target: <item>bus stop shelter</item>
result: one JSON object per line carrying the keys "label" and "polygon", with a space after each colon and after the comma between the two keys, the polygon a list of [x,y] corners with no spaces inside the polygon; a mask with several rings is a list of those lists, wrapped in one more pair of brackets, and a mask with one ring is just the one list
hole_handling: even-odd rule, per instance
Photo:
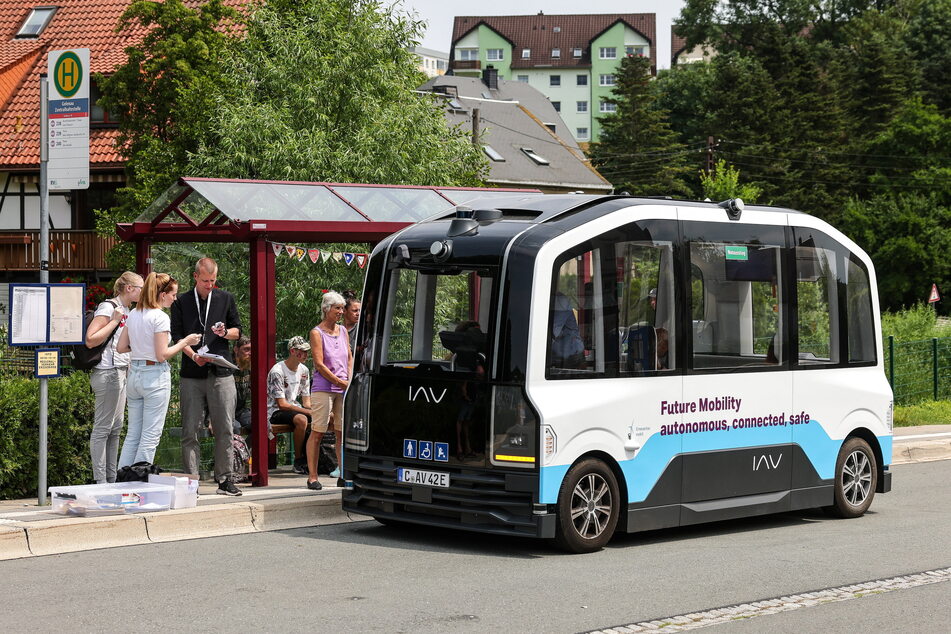
{"label": "bus stop shelter", "polygon": [[117,233],[122,240],[136,244],[136,271],[145,277],[152,269],[151,244],[167,242],[199,242],[244,243],[249,244],[250,290],[250,329],[252,341],[251,388],[255,397],[252,401],[252,485],[267,486],[268,445],[266,415],[266,375],[275,356],[276,315],[275,310],[275,254],[269,243],[276,242],[365,242],[374,244],[406,226],[479,198],[507,197],[528,192],[524,190],[435,187],[214,179],[184,177],[165,191],[135,222],[117,224]]}

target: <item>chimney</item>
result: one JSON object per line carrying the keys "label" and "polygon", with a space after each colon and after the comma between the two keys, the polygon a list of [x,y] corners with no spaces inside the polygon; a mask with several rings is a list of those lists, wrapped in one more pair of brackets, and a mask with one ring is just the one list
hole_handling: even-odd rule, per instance
{"label": "chimney", "polygon": [[491,90],[498,90],[498,70],[490,65],[483,70],[482,79],[483,83]]}

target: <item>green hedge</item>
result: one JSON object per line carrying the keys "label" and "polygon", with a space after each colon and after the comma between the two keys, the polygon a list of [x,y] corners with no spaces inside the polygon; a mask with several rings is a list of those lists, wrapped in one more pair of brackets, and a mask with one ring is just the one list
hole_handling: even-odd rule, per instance
{"label": "green hedge", "polygon": [[[89,384],[89,373],[75,372],[70,375],[48,380],[48,482],[50,486],[85,484],[92,476],[89,453],[89,440],[94,418],[94,395]],[[13,499],[31,497],[37,493],[39,405],[39,383],[38,379],[4,373],[0,381],[0,499]]]}

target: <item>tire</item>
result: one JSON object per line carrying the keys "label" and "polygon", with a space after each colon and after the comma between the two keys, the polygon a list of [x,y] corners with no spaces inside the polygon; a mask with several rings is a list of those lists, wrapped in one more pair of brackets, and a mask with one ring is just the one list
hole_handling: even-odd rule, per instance
{"label": "tire", "polygon": [[613,471],[598,459],[586,459],[572,467],[568,472],[559,491],[555,542],[561,548],[572,553],[586,553],[600,550],[611,539],[618,521],[620,506],[619,490]]}
{"label": "tire", "polygon": [[872,503],[877,485],[878,467],[875,455],[867,442],[860,438],[852,437],[845,442],[840,450],[836,464],[833,505],[824,509],[832,516],[843,518],[855,518],[864,514]]}

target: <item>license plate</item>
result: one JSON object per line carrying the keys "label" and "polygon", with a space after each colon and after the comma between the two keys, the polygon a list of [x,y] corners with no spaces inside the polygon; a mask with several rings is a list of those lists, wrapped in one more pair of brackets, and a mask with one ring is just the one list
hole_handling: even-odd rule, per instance
{"label": "license plate", "polygon": [[446,488],[450,486],[449,481],[449,473],[403,468],[398,468],[397,478],[399,483]]}

